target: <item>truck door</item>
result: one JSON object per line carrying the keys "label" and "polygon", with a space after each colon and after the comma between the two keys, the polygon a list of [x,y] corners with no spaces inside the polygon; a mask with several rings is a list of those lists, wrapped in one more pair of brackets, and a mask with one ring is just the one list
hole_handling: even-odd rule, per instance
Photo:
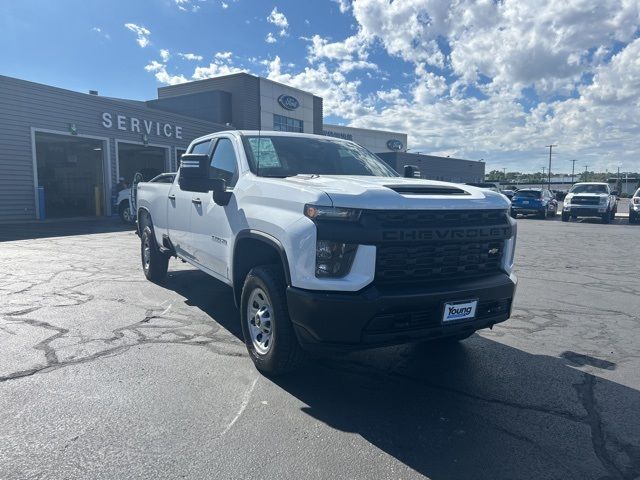
{"label": "truck door", "polygon": [[[194,255],[198,263],[224,278],[229,278],[230,248],[232,233],[232,228],[229,219],[238,214],[236,205],[233,199],[228,206],[217,205],[213,200],[212,191],[206,194],[198,193],[192,193],[191,230],[195,244]],[[238,179],[238,157],[232,138],[222,137],[215,142],[209,172],[209,178],[223,178],[227,183],[227,189],[233,189]]]}
{"label": "truck door", "polygon": [[[167,221],[169,236],[178,254],[194,261],[194,255],[195,245],[194,236],[191,232],[191,213],[195,205],[192,203],[194,194],[191,192],[182,191],[179,186],[178,180],[180,175],[178,173],[168,193],[167,206]],[[192,149],[189,153],[200,154],[210,154],[212,144],[212,140],[207,140],[194,145]]]}

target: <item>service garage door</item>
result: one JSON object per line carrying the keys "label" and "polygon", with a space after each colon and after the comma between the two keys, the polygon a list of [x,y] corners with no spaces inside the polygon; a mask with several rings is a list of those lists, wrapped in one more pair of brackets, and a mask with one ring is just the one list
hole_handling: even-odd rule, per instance
{"label": "service garage door", "polygon": [[104,215],[104,141],[72,136],[35,132],[38,187],[44,187],[46,217],[66,217]]}
{"label": "service garage door", "polygon": [[117,180],[123,179],[126,184],[130,185],[136,172],[142,173],[145,181],[150,179],[161,173],[168,171],[167,167],[168,161],[167,157],[168,149],[163,147],[148,146],[119,142],[117,143],[118,153],[118,173],[120,178]]}

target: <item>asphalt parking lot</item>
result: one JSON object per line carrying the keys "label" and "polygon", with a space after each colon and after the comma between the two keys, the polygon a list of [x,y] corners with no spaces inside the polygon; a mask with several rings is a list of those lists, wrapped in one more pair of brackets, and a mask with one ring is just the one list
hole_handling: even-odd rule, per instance
{"label": "asphalt parking lot", "polygon": [[257,374],[240,339],[239,319],[228,288],[211,278],[176,261],[170,262],[170,276],[161,286],[146,281],[140,269],[138,239],[132,231],[110,222],[1,229],[0,253],[0,479],[49,478],[257,478],[606,479],[640,479],[640,284],[638,280],[640,226],[631,226],[619,217],[611,226],[588,220],[566,223],[556,220],[518,220],[517,274],[520,279],[513,318],[454,347],[412,345],[316,359],[295,376],[272,380]]}

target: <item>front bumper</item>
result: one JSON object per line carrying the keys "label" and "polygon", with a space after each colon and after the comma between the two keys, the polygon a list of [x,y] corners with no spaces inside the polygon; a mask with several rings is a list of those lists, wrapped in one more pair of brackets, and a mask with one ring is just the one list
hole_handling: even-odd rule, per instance
{"label": "front bumper", "polygon": [[[359,292],[349,293],[304,290],[293,287],[287,289],[288,308],[295,329],[302,346],[308,349],[325,348],[348,349],[407,343],[418,340],[452,336],[490,327],[509,318],[517,283],[516,275],[499,274],[488,277],[418,288],[414,287],[381,291],[374,286],[367,287]],[[474,319],[442,324],[444,303],[478,299],[478,305]]]}
{"label": "front bumper", "polygon": [[563,205],[563,212],[578,217],[599,217],[607,211],[607,205]]}

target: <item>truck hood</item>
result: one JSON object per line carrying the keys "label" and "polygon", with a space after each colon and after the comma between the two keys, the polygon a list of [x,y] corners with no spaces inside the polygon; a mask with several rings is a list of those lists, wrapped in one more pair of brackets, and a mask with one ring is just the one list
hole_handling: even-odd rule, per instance
{"label": "truck hood", "polygon": [[413,179],[398,177],[346,176],[323,175],[317,176],[299,175],[294,177],[287,177],[284,181],[305,188],[312,188],[326,193],[335,207],[371,209],[509,209],[510,202],[504,195],[488,190],[461,184],[418,179]]}

